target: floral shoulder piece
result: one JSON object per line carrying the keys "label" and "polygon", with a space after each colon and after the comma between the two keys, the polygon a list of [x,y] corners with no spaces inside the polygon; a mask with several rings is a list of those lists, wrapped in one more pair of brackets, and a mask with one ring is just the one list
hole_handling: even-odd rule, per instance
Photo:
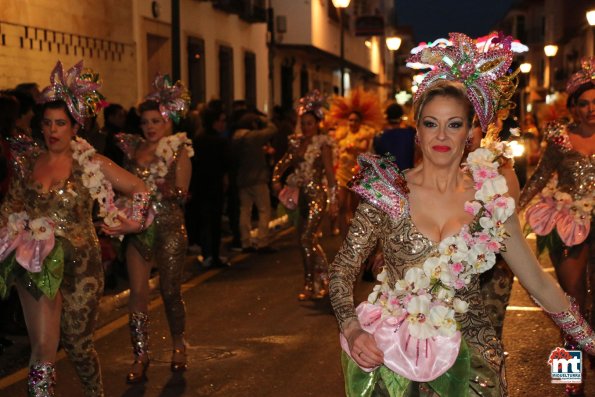
{"label": "floral shoulder piece", "polygon": [[160,140],[157,146],[155,153],[157,160],[152,163],[149,168],[150,174],[146,181],[148,187],[155,195],[157,192],[157,181],[163,179],[168,174],[170,167],[176,160],[182,148],[183,148],[187,151],[188,157],[193,157],[194,153],[192,142],[183,131],[176,134],[162,138]]}
{"label": "floral shoulder piece", "polygon": [[71,142],[71,146],[73,153],[73,158],[81,167],[83,171],[82,178],[83,185],[88,189],[92,198],[98,202],[99,206],[99,216],[103,218],[105,223],[110,226],[118,224],[118,210],[114,202],[114,193],[112,185],[105,177],[102,171],[99,163],[94,157],[96,153],[95,149],[83,138],[77,137]]}
{"label": "floral shoulder piece", "polygon": [[133,160],[135,155],[136,150],[141,143],[144,139],[139,135],[124,133],[115,134],[116,144],[125,155],[128,160]]}
{"label": "floral shoulder piece", "polygon": [[548,124],[546,128],[546,139],[550,142],[555,144],[564,150],[568,150],[572,149],[572,145],[569,138],[568,133],[568,123],[564,123],[559,121],[555,121]]}
{"label": "floral shoulder piece", "polygon": [[390,157],[370,154],[366,153],[359,156],[358,161],[360,169],[359,173],[348,183],[349,188],[355,192],[368,202],[387,213],[393,218],[397,219],[407,215],[409,211],[408,196],[409,191],[403,173],[395,166]]}

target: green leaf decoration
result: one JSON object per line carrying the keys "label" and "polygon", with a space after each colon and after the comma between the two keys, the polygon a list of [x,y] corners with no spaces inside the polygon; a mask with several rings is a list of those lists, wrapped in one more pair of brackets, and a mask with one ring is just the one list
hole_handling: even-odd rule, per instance
{"label": "green leaf decoration", "polygon": [[136,236],[139,241],[144,245],[148,247],[153,247],[155,241],[156,231],[156,227],[154,221],[148,228],[141,233],[137,234]]}
{"label": "green leaf decoration", "polygon": [[8,295],[10,283],[11,275],[12,275],[16,265],[17,265],[14,252],[13,252],[10,256],[0,263],[0,299],[6,299]]}
{"label": "green leaf decoration", "polygon": [[53,249],[45,259],[42,266],[42,270],[38,273],[27,273],[30,279],[38,288],[42,293],[51,299],[54,299],[60,287],[63,278],[64,268],[64,251],[60,239],[56,239],[56,243]]}

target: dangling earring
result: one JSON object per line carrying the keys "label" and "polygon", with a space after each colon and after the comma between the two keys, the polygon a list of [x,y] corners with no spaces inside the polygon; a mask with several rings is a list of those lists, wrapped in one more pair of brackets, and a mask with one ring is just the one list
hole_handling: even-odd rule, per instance
{"label": "dangling earring", "polygon": [[470,151],[473,140],[472,142],[472,136],[468,135],[465,142],[465,148]]}
{"label": "dangling earring", "polygon": [[415,134],[415,136],[414,141],[417,146],[421,145],[420,144],[419,135],[417,131]]}

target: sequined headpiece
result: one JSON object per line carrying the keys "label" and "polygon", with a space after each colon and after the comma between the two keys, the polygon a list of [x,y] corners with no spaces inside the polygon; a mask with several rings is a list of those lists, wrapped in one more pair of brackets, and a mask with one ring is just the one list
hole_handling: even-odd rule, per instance
{"label": "sequined headpiece", "polygon": [[512,61],[513,52],[511,48],[512,37],[500,35],[479,46],[477,42],[462,33],[449,33],[450,46],[441,46],[427,47],[408,58],[407,62],[426,64],[432,69],[425,75],[414,97],[414,101],[418,100],[422,93],[438,81],[445,80],[460,82],[466,87],[467,95],[475,110],[483,130],[486,131],[488,126],[496,115],[497,111],[510,106],[510,98],[516,88],[516,77],[518,71],[510,75],[506,75]]}
{"label": "sequined headpiece", "polygon": [[589,83],[595,83],[595,57],[590,57],[586,58],[583,58],[581,62],[581,70],[580,70],[572,75],[567,83],[566,90],[569,96],[571,96],[583,85]]}
{"label": "sequined headpiece", "polygon": [[318,90],[314,90],[299,99],[297,109],[297,113],[300,117],[306,113],[310,112],[314,114],[319,120],[323,120],[325,112],[328,107],[328,104],[324,95],[322,95]]}
{"label": "sequined headpiece", "polygon": [[159,110],[164,119],[171,119],[176,125],[187,112],[189,107],[191,98],[189,92],[181,81],[179,80],[173,84],[169,75],[158,74],[153,83],[153,92],[146,97],[146,100],[151,100],[157,102],[159,105]]}
{"label": "sequined headpiece", "polygon": [[59,100],[63,100],[66,104],[71,114],[79,124],[83,124],[86,119],[96,116],[99,110],[105,105],[104,98],[98,90],[101,86],[101,82],[98,74],[89,69],[83,69],[83,62],[82,60],[64,73],[62,62],[58,61],[51,73],[50,78],[50,85],[43,89],[40,95],[39,103],[44,103]]}

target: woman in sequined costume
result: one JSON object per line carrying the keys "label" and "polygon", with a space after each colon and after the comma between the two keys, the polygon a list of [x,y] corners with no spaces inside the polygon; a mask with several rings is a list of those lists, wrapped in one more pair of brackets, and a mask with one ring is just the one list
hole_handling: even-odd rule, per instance
{"label": "woman in sequined costume", "polygon": [[[546,248],[562,288],[582,306],[588,307],[588,278],[592,289],[595,284],[595,271],[588,267],[595,265],[595,239],[592,232],[593,226],[592,212],[595,195],[595,59],[583,60],[583,69],[571,77],[567,87],[568,97],[567,104],[574,121],[573,123],[551,123],[546,131],[547,147],[534,173],[523,190],[520,199],[520,206],[526,208],[526,219],[537,235],[537,246],[540,251]],[[591,307],[595,310],[595,294],[591,293]],[[569,394],[581,392],[576,388],[568,387]],[[591,315],[591,325],[595,323],[594,310]]]}
{"label": "woman in sequined costume", "polygon": [[328,207],[332,216],[337,213],[336,185],[333,169],[333,140],[320,129],[323,116],[321,111],[322,101],[316,93],[302,99],[298,112],[300,118],[301,134],[296,134],[291,137],[288,151],[276,165],[272,176],[273,188],[278,194],[281,190],[281,179],[286,171],[293,166],[294,172],[286,178],[288,186],[295,189],[299,189],[298,210],[300,218],[298,230],[304,268],[304,290],[298,296],[298,300],[317,299],[322,298],[328,294],[328,262],[325,254],[318,241],[317,230]]}
{"label": "woman in sequined costume", "polygon": [[146,100],[139,107],[144,138],[121,134],[117,136],[120,146],[125,154],[125,168],[142,178],[153,191],[155,216],[153,227],[141,234],[128,237],[126,243],[126,260],[130,282],[129,323],[134,360],[127,377],[128,383],[137,383],[142,381],[149,365],[148,326],[149,280],[152,263],[157,266],[160,277],[160,291],[163,299],[173,347],[170,369],[175,372],[186,370],[186,347],[184,338],[185,324],[185,308],[181,293],[181,286],[187,246],[187,236],[184,221],[183,207],[191,176],[190,142],[183,133],[172,135],[174,123],[171,113],[165,118],[160,110],[160,103],[154,100]]}
{"label": "woman in sequined costume", "polygon": [[[16,158],[16,169],[6,197],[0,209],[0,223],[7,226],[9,215],[25,211],[30,218],[49,217],[54,225],[56,239],[60,239],[63,252],[63,275],[60,281],[59,272],[42,284],[33,282],[32,274],[17,266],[7,281],[14,280],[22,304],[32,349],[28,383],[29,397],[53,396],[55,380],[54,364],[59,342],[65,350],[83,384],[85,396],[104,396],[99,361],[93,343],[93,334],[96,322],[99,300],[103,292],[103,275],[99,245],[92,218],[94,198],[85,184],[86,175],[82,164],[73,159],[72,141],[80,127],[80,122],[74,118],[63,100],[51,100],[43,105],[42,131],[45,143],[44,149],[33,146]],[[142,181],[119,167],[103,156],[94,155],[93,161],[115,189],[129,195],[147,191]],[[141,224],[122,219],[120,225],[103,229],[113,235],[139,231]]]}
{"label": "woman in sequined costume", "polygon": [[[391,162],[369,157],[361,158],[362,171],[351,186],[365,199],[358,207],[347,236],[330,268],[330,297],[341,331],[346,392],[348,396],[369,395],[439,396],[507,396],[503,351],[485,309],[479,290],[479,271],[472,271],[462,285],[452,284],[464,262],[464,269],[475,269],[474,263],[485,263],[488,253],[486,248],[469,257],[459,255],[470,240],[480,242],[483,235],[467,234],[474,230],[492,231],[499,226],[495,221],[479,221],[478,216],[487,217],[488,213],[463,208],[479,196],[478,175],[472,177],[460,168],[466,140],[470,138],[473,114],[491,107],[473,106],[467,96],[466,80],[450,72],[451,63],[436,64],[435,71],[443,76],[425,84],[415,99],[414,110],[423,161],[404,174],[392,168]],[[512,199],[502,197],[497,200],[507,202],[505,229],[509,236],[503,241],[507,248],[502,254],[519,279],[563,329],[581,340],[592,355],[595,351],[595,335],[552,278],[543,271],[523,237]],[[449,355],[453,360],[437,377],[421,381],[411,381],[416,375],[422,377],[436,366],[417,368],[421,340],[417,339],[417,360],[414,340],[409,342],[414,330],[425,330],[427,326],[460,327],[460,346],[451,354],[449,350],[429,354],[439,360]],[[378,279],[382,284],[378,285],[365,303],[374,306],[377,314],[361,317],[367,309],[363,302],[355,311],[353,287],[362,263],[379,242],[382,247],[385,267]],[[423,306],[408,306],[423,300],[381,300],[385,290],[399,291],[410,299],[417,285],[424,279],[438,288],[416,292],[422,296],[431,296],[433,304],[448,304],[454,307],[456,322],[442,322],[441,317],[425,314]],[[438,57],[415,59],[411,61],[454,59],[463,62],[476,61],[472,56],[464,57],[457,53],[458,48],[475,48],[475,43],[464,35],[451,34],[452,42],[463,41],[465,46],[454,45]],[[389,362],[406,367],[404,373],[415,373],[408,378],[388,368]],[[380,347],[381,341],[402,334],[400,328],[405,329],[405,338]],[[498,191],[506,191],[504,178],[488,171],[500,187]],[[485,129],[494,114],[489,112],[478,114]],[[496,76],[504,76],[512,57],[508,61],[499,63],[500,71]],[[392,304],[405,310],[385,318]],[[493,168],[491,160],[486,163],[476,157],[474,163]],[[497,93],[485,90],[484,95],[492,101]],[[452,268],[441,267],[443,258],[452,264]],[[371,329],[376,326],[386,332],[382,335]],[[455,347],[443,341],[431,345],[438,349],[438,344]],[[396,354],[395,345],[409,354]],[[484,190],[490,201],[496,198]],[[504,237],[503,229],[496,236]],[[467,303],[461,307],[456,306],[462,301]],[[491,266],[496,261],[492,253]],[[493,153],[485,149],[481,154]],[[493,219],[498,213],[489,214]]]}

